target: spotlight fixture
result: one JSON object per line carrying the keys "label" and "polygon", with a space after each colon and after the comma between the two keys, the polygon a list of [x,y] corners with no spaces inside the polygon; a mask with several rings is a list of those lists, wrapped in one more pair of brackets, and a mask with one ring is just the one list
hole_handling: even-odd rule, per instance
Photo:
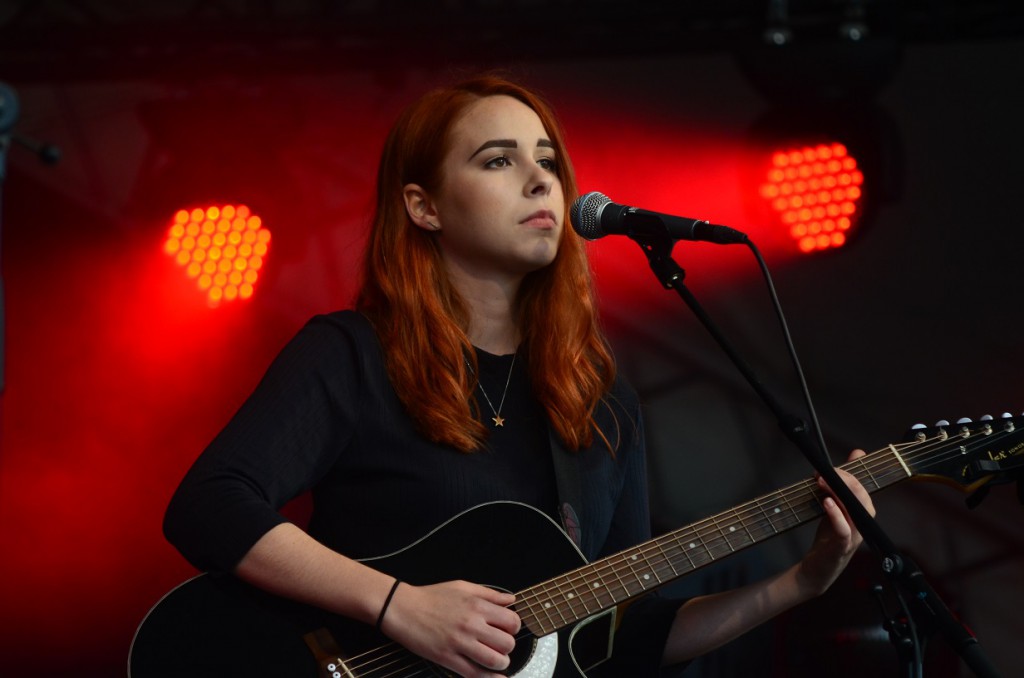
{"label": "spotlight fixture", "polygon": [[759,190],[761,197],[767,201],[802,253],[807,253],[843,247],[861,215],[864,177],[855,159],[841,142],[834,143],[779,149],[772,154],[768,169]]}
{"label": "spotlight fixture", "polygon": [[268,249],[271,236],[270,231],[264,227],[259,216],[252,214],[246,205],[227,205],[180,210],[175,213],[164,243],[164,249],[206,295],[209,306],[216,307],[222,302],[251,298]]}

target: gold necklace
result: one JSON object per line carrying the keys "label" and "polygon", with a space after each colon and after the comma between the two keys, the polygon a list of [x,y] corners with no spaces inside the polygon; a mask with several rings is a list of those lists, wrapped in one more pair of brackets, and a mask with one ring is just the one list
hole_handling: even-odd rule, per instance
{"label": "gold necklace", "polygon": [[[478,386],[493,414],[492,420],[494,423],[495,427],[503,427],[505,420],[500,414],[508,391],[512,373],[518,353],[518,349],[513,355],[506,382],[499,405],[496,409],[482,385],[481,381],[478,377]],[[472,374],[473,372],[472,367],[467,358],[466,363]]]}

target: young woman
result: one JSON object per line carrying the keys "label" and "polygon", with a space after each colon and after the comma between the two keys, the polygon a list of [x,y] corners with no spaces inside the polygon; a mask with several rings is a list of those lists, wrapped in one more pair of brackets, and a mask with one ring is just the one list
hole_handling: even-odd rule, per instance
{"label": "young woman", "polygon": [[[454,575],[413,585],[382,571],[375,557],[396,553],[471,507],[505,500],[533,507],[561,526],[589,561],[649,540],[642,420],[636,395],[620,377],[599,327],[583,243],[568,227],[568,209],[577,188],[559,127],[549,107],[529,90],[500,78],[483,77],[426,94],[402,114],[386,141],[379,168],[377,202],[356,310],[320,316],[310,321],[277,357],[259,386],[190,470],[171,502],[165,522],[166,536],[200,569],[229,573],[260,588],[374,626],[409,651],[462,676],[493,676],[506,669],[522,622],[514,595]],[[706,652],[830,586],[860,542],[840,506],[830,499],[814,545],[801,562],[769,580],[738,590],[679,602],[646,595],[627,609],[617,632],[612,659],[602,665],[609,675],[646,676]],[[512,526],[502,521],[460,538],[486,562],[511,558],[486,552]],[[307,532],[282,518],[279,507],[309,489],[315,506]],[[550,554],[530,542],[514,545],[541,563]],[[852,477],[845,479],[870,509],[869,496]]]}

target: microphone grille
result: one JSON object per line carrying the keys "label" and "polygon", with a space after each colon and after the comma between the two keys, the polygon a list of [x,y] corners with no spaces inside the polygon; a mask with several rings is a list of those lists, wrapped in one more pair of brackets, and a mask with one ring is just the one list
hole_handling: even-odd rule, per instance
{"label": "microphone grille", "polygon": [[610,198],[599,192],[590,192],[578,198],[573,204],[570,211],[570,219],[575,231],[581,236],[590,240],[597,239],[605,235],[600,226],[599,216],[603,207],[611,202]]}

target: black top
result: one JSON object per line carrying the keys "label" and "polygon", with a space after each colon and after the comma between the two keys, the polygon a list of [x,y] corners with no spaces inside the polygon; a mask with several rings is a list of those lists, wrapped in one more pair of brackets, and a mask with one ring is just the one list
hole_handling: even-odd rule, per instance
{"label": "black top", "polygon": [[[503,427],[494,427],[491,408],[477,389],[480,417],[491,433],[485,450],[468,454],[421,438],[389,382],[376,333],[361,314],[346,311],[313,318],[283,349],[249,398],[193,465],[172,499],[163,525],[168,538],[197,569],[229,572],[261,536],[286,519],[277,511],[296,495],[311,489],[314,504],[308,532],[327,546],[354,559],[386,555],[407,546],[453,516],[479,504],[497,500],[518,501],[539,508],[561,523],[565,508],[580,528],[573,536],[588,560],[650,539],[642,429],[636,396],[621,379],[596,416],[603,431],[619,443],[614,455],[599,441],[585,451],[567,452],[549,432],[545,415],[528,385],[528,356],[518,355],[509,379],[512,357],[477,352],[481,384],[497,409],[506,379],[509,387],[501,413],[506,421]],[[619,635],[630,640],[616,651],[630,658],[630,676],[654,671],[678,602],[658,599],[632,605]]]}

